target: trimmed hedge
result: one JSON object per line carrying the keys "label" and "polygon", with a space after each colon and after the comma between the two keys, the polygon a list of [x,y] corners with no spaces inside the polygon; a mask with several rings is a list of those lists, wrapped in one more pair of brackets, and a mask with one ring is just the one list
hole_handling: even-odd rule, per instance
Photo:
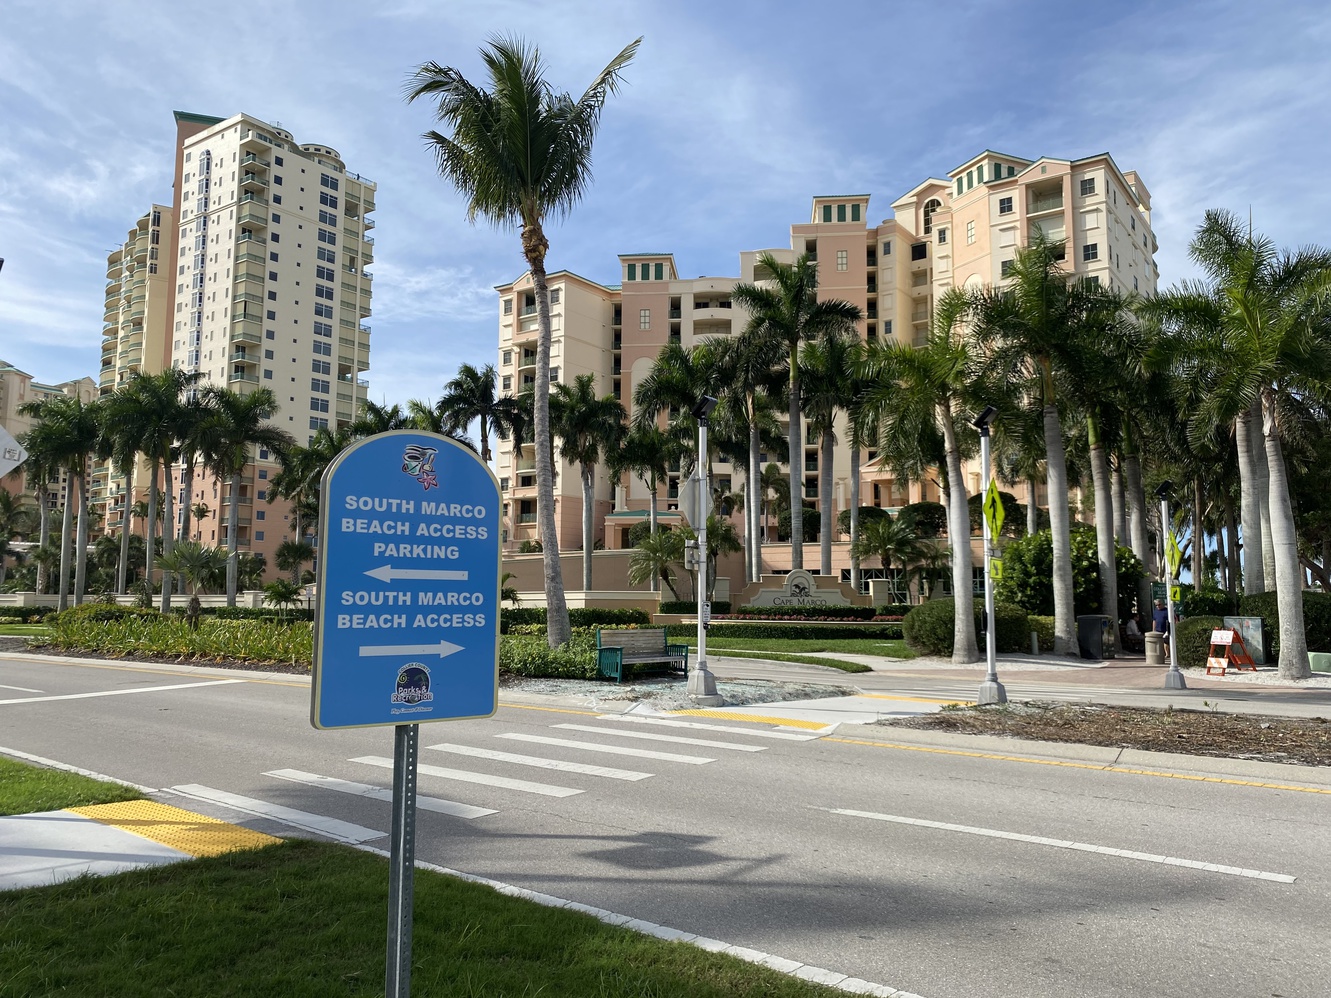
{"label": "trimmed hedge", "polygon": [[[695,614],[699,611],[696,601],[667,601],[660,602],[658,612],[662,614]],[[730,601],[714,601],[711,602],[712,615],[727,614],[732,612],[732,605]]]}
{"label": "trimmed hedge", "polygon": [[[908,644],[925,653],[937,655],[949,655],[953,652],[955,609],[953,599],[931,600],[912,609],[903,619],[903,633]],[[995,607],[997,648],[999,652],[1020,652],[1029,647],[1029,620],[1026,611],[1008,604],[1000,603]],[[981,631],[981,608],[976,607],[975,626],[978,641]]]}
{"label": "trimmed hedge", "polygon": [[0,610],[0,621],[7,621],[15,623],[39,623],[48,613],[53,612],[49,608],[39,607],[2,606]]}
{"label": "trimmed hedge", "polygon": [[163,619],[158,610],[101,603],[86,603],[80,606],[73,607],[46,615],[45,622],[49,625],[95,622],[106,623],[135,618]]}
{"label": "trimmed hedge", "polygon": [[[1310,652],[1331,652],[1331,595],[1312,591],[1303,591],[1302,596],[1307,647]],[[1278,661],[1280,642],[1278,600],[1275,592],[1244,596],[1239,601],[1239,614],[1245,616],[1255,616],[1263,618],[1263,632],[1269,664]]]}
{"label": "trimmed hedge", "polygon": [[[289,623],[293,621],[312,622],[315,618],[315,610],[311,607],[295,607],[284,609],[265,607],[205,607],[200,608],[200,617],[210,617],[220,620],[262,620]],[[180,602],[173,602],[171,613],[182,616],[186,614],[187,606]]]}
{"label": "trimmed hedge", "polygon": [[1040,652],[1052,652],[1054,648],[1055,620],[1054,616],[1029,615],[1028,619],[1030,630],[1038,635]]}
{"label": "trimmed hedge", "polygon": [[[708,633],[713,637],[799,640],[849,640],[860,639],[901,640],[903,636],[901,623],[833,624],[828,625],[773,622],[748,622],[724,621],[712,623]],[[673,624],[666,627],[669,637],[690,637],[696,635],[696,624]]]}
{"label": "trimmed hedge", "polygon": [[832,605],[828,606],[760,606],[744,605],[735,610],[736,616],[776,619],[794,618],[799,619],[825,619],[870,620],[877,614],[874,607]]}
{"label": "trimmed hedge", "polygon": [[[635,608],[573,608],[569,610],[571,628],[584,628],[601,626],[634,625],[650,626],[651,618],[646,611]],[[500,634],[507,634],[513,625],[546,624],[546,609],[542,607],[521,607],[517,608],[502,608],[500,614]]]}
{"label": "trimmed hedge", "polygon": [[1223,627],[1222,617],[1206,615],[1188,617],[1178,621],[1175,640],[1179,668],[1204,668],[1208,657],[1209,641],[1212,630]]}
{"label": "trimmed hedge", "polygon": [[1191,591],[1184,585],[1182,595],[1184,608],[1189,617],[1200,616],[1222,617],[1235,614],[1238,607],[1238,599],[1223,591],[1212,589]]}
{"label": "trimmed hedge", "polygon": [[578,631],[572,635],[569,642],[556,649],[550,649],[545,635],[523,634],[507,634],[500,640],[499,671],[520,677],[539,678],[594,679],[597,675],[596,639],[594,633]]}

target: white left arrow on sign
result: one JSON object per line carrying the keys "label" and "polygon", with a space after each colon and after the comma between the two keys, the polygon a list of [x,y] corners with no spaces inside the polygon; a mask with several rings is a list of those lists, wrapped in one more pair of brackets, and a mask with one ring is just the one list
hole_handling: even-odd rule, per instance
{"label": "white left arrow on sign", "polygon": [[0,477],[4,477],[24,462],[28,456],[27,452],[4,427],[0,425]]}
{"label": "white left arrow on sign", "polygon": [[463,647],[442,640],[436,643],[420,645],[395,645],[359,646],[359,657],[377,657],[407,655],[435,655],[442,658],[463,650]]}
{"label": "white left arrow on sign", "polygon": [[467,581],[469,577],[468,571],[453,570],[397,569],[388,564],[364,572],[365,575],[387,582],[398,580],[430,580],[453,581]]}

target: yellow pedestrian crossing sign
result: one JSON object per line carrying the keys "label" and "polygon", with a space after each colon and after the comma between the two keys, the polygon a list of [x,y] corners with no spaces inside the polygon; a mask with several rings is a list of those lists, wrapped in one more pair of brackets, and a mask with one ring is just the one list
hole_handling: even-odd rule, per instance
{"label": "yellow pedestrian crossing sign", "polygon": [[998,558],[992,558],[990,562],[990,577],[996,581],[1002,580],[1003,576],[1003,560]]}
{"label": "yellow pedestrian crossing sign", "polygon": [[1180,603],[1182,598],[1181,590],[1181,586],[1176,585],[1170,587],[1170,600],[1176,604]]}
{"label": "yellow pedestrian crossing sign", "polygon": [[998,488],[996,479],[992,479],[984,499],[982,508],[989,530],[990,538],[996,538],[1000,533],[1005,517],[1005,512]]}
{"label": "yellow pedestrian crossing sign", "polygon": [[1182,554],[1176,536],[1173,531],[1169,531],[1166,547],[1166,555],[1167,563],[1171,577],[1177,579],[1181,568]]}

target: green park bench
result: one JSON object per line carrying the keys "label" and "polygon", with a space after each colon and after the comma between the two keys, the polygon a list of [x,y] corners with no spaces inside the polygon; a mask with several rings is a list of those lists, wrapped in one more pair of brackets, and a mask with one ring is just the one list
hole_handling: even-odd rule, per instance
{"label": "green park bench", "polygon": [[647,629],[597,630],[598,676],[605,678],[612,678],[621,683],[627,674],[635,670],[686,673],[689,648],[687,644],[668,644],[666,628],[645,628]]}

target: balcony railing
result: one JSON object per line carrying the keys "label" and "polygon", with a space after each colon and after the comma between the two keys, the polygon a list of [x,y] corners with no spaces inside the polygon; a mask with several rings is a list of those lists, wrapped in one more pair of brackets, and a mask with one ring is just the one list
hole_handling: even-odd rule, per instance
{"label": "balcony railing", "polygon": [[1060,210],[1064,207],[1063,196],[1060,194],[1055,196],[1037,197],[1032,196],[1028,202],[1028,214],[1035,214],[1047,211]]}

